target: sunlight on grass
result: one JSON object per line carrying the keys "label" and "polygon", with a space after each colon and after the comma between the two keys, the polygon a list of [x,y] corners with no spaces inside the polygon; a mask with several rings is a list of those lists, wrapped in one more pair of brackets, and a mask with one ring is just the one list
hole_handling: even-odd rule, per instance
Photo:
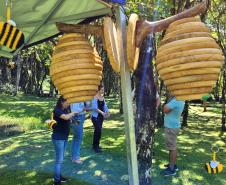
{"label": "sunlight on grass", "polygon": [[217,160],[225,165],[226,163],[226,150],[225,133],[220,133],[221,112],[220,105],[217,110],[217,108],[208,107],[207,112],[203,112],[203,107],[194,106],[190,106],[191,108],[189,112],[188,127],[183,128],[178,138],[178,160],[177,164],[179,167],[179,172],[176,176],[172,178],[168,177],[166,178],[161,176],[160,170],[164,168],[163,164],[166,164],[168,157],[167,153],[168,153],[165,149],[163,134],[163,129],[161,128],[157,129],[155,137],[155,160],[154,166],[158,166],[156,167],[153,173],[153,184],[156,185],[172,184],[179,185],[211,185],[215,184],[220,185],[226,185],[226,170],[224,169],[222,173],[216,174],[208,174],[205,169],[205,163],[210,161],[212,158],[211,146],[214,145],[218,146],[221,149],[217,155]]}
{"label": "sunlight on grass", "polygon": [[100,170],[96,170],[94,174],[94,176],[100,176],[102,172]]}
{"label": "sunlight on grass", "polygon": [[97,163],[93,161],[90,161],[90,166],[89,164],[88,168],[93,168],[97,166]]}
{"label": "sunlight on grass", "polygon": [[175,178],[173,179],[172,180],[172,184],[178,184],[179,183],[179,179]]}
{"label": "sunlight on grass", "polygon": [[13,151],[18,147],[21,146],[17,143],[12,143],[11,145],[7,147],[2,150],[0,150],[0,155],[3,155],[9,153]]}
{"label": "sunlight on grass", "polygon": [[[0,127],[7,131],[4,137],[0,138],[0,157],[1,181],[7,185],[14,185],[20,182],[24,185],[36,185],[34,184],[48,185],[52,184],[52,174],[40,174],[38,171],[43,170],[51,171],[54,163],[54,150],[51,141],[51,130],[47,130],[44,120],[49,118],[49,113],[53,108],[55,103],[55,99],[40,98],[34,97],[5,97],[0,96],[0,114]],[[217,160],[226,166],[226,133],[220,133],[221,112],[220,105],[216,105],[212,104],[208,107],[207,112],[203,112],[203,108],[198,104],[191,104],[189,112],[188,127],[184,127],[178,138],[178,161],[179,171],[175,177],[163,177],[160,173],[168,159],[168,150],[166,152],[163,135],[163,128],[157,128],[155,134],[155,142],[152,174],[153,180],[153,185],[215,185],[226,185],[226,168],[222,173],[214,175],[207,173],[204,167],[206,162],[211,161],[211,145],[217,145],[221,149],[217,155]],[[81,177],[91,183],[94,175],[100,185],[104,184],[116,185],[112,182],[118,182],[118,185],[124,184],[128,184],[127,168],[126,163],[126,148],[125,131],[123,117],[118,111],[119,104],[111,98],[107,100],[111,113],[111,117],[104,121],[102,133],[101,145],[104,152],[101,154],[94,153],[92,149],[93,127],[90,118],[85,121],[84,128],[84,136],[81,155],[84,164],[80,166],[71,164],[70,155],[70,148],[68,147],[66,154],[66,163],[65,168],[68,174],[72,174],[73,178]],[[86,185],[86,182],[73,181],[66,184],[69,185]],[[13,129],[17,131],[21,128],[21,131],[7,136],[7,132],[11,132]],[[33,167],[37,168],[37,172],[32,170],[20,171],[20,170]],[[8,169],[19,169],[19,171],[14,171],[7,172]],[[69,136],[69,146],[72,139],[72,135]],[[13,181],[8,181],[9,177]],[[15,173],[15,181],[13,177]],[[125,180],[122,179],[125,175]]]}

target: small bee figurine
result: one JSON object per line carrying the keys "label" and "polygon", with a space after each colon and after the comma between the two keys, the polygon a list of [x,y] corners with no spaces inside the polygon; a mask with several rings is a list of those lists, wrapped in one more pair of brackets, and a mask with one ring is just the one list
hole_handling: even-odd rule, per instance
{"label": "small bee figurine", "polygon": [[51,115],[51,119],[46,120],[45,122],[46,122],[49,129],[53,129],[53,128],[56,124],[56,122],[53,118],[53,112]]}
{"label": "small bee figurine", "polygon": [[214,145],[211,149],[212,153],[213,151],[212,156],[212,161],[211,161],[207,163],[206,164],[205,166],[208,173],[210,173],[214,174],[222,172],[223,168],[223,164],[219,163],[221,162],[216,161],[216,153],[220,152],[219,151],[219,148],[218,147],[214,147]]}

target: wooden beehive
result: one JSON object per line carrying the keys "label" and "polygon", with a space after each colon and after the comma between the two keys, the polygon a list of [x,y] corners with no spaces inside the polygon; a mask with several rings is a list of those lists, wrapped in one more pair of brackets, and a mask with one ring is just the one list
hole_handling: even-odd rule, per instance
{"label": "wooden beehive", "polygon": [[192,17],[179,20],[174,22],[169,26],[163,39],[160,44],[160,48],[158,50],[156,59],[157,69],[167,88],[178,100],[185,100],[200,99],[205,94],[209,93],[215,85],[219,75],[224,59],[223,53],[218,45],[212,37],[208,28],[201,22],[199,18]]}
{"label": "wooden beehive", "polygon": [[61,94],[67,99],[69,103],[80,102],[91,100],[94,96],[102,78],[102,74],[103,64],[100,57],[96,51],[91,45],[84,35],[80,34],[70,33],[72,34],[66,34],[60,38],[59,42],[55,48],[52,58],[52,62],[50,68],[50,74],[52,78],[54,84]]}
{"label": "wooden beehive", "polygon": [[109,60],[113,70],[118,73],[120,72],[120,64],[118,43],[116,27],[115,28],[115,24],[110,17],[105,17],[104,20],[104,30],[103,28],[104,34],[105,48],[107,51],[107,55],[108,53]]}

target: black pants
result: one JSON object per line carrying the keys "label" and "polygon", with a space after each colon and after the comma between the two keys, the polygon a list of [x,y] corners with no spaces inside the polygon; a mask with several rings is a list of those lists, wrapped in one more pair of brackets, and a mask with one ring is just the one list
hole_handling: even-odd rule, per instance
{"label": "black pants", "polygon": [[98,148],[100,143],[101,135],[102,126],[103,122],[103,117],[102,115],[98,115],[97,119],[96,117],[92,117],[92,120],[94,128],[93,144],[93,148]]}

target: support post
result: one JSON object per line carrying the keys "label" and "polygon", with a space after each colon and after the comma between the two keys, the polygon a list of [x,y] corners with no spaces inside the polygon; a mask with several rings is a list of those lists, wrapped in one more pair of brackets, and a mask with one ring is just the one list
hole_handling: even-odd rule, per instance
{"label": "support post", "polygon": [[123,107],[125,126],[125,130],[127,145],[127,158],[128,164],[129,184],[132,185],[139,185],[138,171],[137,158],[136,146],[135,133],[135,127],[133,111],[132,103],[131,86],[131,82],[130,71],[128,65],[126,51],[126,18],[122,11],[122,9],[120,6],[116,6],[116,20],[117,32],[119,48],[120,70],[122,95]]}

